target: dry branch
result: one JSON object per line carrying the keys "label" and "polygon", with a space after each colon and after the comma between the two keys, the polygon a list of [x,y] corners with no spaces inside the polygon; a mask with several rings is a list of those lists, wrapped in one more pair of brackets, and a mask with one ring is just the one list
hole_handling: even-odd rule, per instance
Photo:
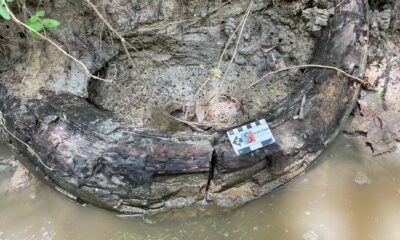
{"label": "dry branch", "polygon": [[110,31],[114,33],[120,40],[126,54],[128,58],[133,69],[137,69],[131,56],[130,55],[130,54],[127,47],[127,43],[126,39],[119,34],[111,25],[105,18],[98,10],[96,6],[89,0],[84,0],[95,12],[98,17],[100,18]]}
{"label": "dry branch", "polygon": [[303,65],[293,66],[285,68],[270,72],[266,74],[258,80],[249,85],[246,89],[247,90],[251,88],[257,84],[265,80],[268,76],[279,73],[285,71],[296,69],[307,68],[319,68],[335,70],[336,71],[343,74],[353,80],[357,82],[358,82],[364,86],[368,83],[362,79],[347,73],[343,70],[336,67],[323,65],[313,64],[307,64]]}
{"label": "dry branch", "polygon": [[[237,32],[243,25],[242,30],[248,17],[249,11],[250,13],[251,8],[254,3],[254,1],[251,1],[241,21],[229,38],[226,45],[221,54],[220,57],[217,68],[220,70],[223,59],[224,55],[225,57],[226,52],[234,38]],[[211,79],[209,78],[203,83],[194,96],[195,101],[196,100],[200,93],[210,80],[212,81],[216,78],[213,75]],[[240,38],[239,36],[238,43],[239,43]],[[232,56],[232,58],[233,60],[234,56]],[[236,47],[236,49],[235,52],[237,49]]]}
{"label": "dry branch", "polygon": [[[255,2],[251,1],[246,12],[241,24],[242,24],[240,31],[233,54],[226,70],[223,78],[220,84],[219,88],[221,88],[224,84],[229,73],[231,67],[236,56],[238,48],[239,48],[240,41],[248,18],[251,12],[251,9],[254,3]],[[221,63],[220,61],[219,65],[219,67]],[[220,60],[221,62],[221,59]]]}

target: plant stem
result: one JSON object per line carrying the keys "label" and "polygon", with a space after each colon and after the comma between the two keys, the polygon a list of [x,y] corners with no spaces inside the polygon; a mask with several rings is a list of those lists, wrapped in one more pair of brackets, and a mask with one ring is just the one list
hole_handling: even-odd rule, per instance
{"label": "plant stem", "polygon": [[362,79],[347,73],[343,70],[336,67],[324,65],[314,64],[305,64],[303,65],[293,66],[285,68],[280,69],[275,71],[270,72],[266,74],[258,80],[249,85],[246,89],[247,90],[251,88],[257,84],[265,80],[268,76],[282,72],[294,69],[309,68],[318,68],[335,70],[356,81],[364,85],[369,84]]}

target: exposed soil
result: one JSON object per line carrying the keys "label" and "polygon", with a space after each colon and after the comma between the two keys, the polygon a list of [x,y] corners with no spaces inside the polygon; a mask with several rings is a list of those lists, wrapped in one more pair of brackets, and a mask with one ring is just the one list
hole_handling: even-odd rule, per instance
{"label": "exposed soil", "polygon": [[[256,1],[244,28],[232,66],[228,70],[239,36],[237,32],[223,59],[221,66],[222,77],[213,79],[210,73],[218,64],[222,51],[243,17],[248,6],[247,1],[180,1],[176,0],[160,1],[93,1],[103,11],[113,27],[126,38],[130,45],[130,51],[136,66],[132,68],[118,40],[104,27],[93,11],[82,2],[57,0],[50,3],[21,1],[22,11],[18,16],[22,19],[34,13],[34,9],[44,9],[50,17],[61,20],[62,26],[46,33],[57,41],[62,47],[85,63],[91,71],[114,81],[110,83],[88,79],[81,68],[44,41],[33,40],[20,31],[16,25],[9,22],[0,21],[1,50],[0,77],[16,95],[40,98],[40,88],[68,92],[85,97],[99,107],[112,111],[119,117],[136,125],[168,130],[193,130],[186,125],[165,114],[160,109],[185,120],[204,123],[200,128],[225,128],[238,124],[265,112],[282,100],[299,85],[297,71],[286,72],[272,77],[250,89],[245,90],[250,84],[268,72],[287,66],[309,63],[315,40],[333,12],[331,1],[312,0],[294,1]],[[206,80],[211,80],[200,93],[195,100],[195,94]]]}
{"label": "exposed soil", "polygon": [[[193,19],[197,15],[198,9],[205,8],[206,3],[198,2],[187,5],[182,15],[184,19],[192,19],[189,23],[174,24],[174,19],[168,19],[169,28],[160,28],[159,24],[148,27],[138,35],[144,46],[140,53],[143,58],[137,57],[138,66],[143,73],[140,80],[145,84],[136,83],[126,72],[126,59],[114,59],[109,62],[109,67],[104,73],[107,78],[117,77],[118,81],[115,85],[96,81],[91,84],[90,99],[96,104],[138,124],[160,129],[187,130],[184,125],[161,112],[160,108],[165,109],[181,118],[187,116],[186,120],[206,123],[218,128],[228,127],[243,122],[264,112],[286,97],[297,85],[296,72],[287,73],[271,78],[266,82],[246,91],[248,86],[267,72],[287,66],[309,62],[314,42],[314,37],[327,22],[330,13],[328,4],[316,12],[310,13],[314,4],[303,4],[299,2],[282,2],[258,1],[246,24],[233,65],[226,76],[225,84],[220,86],[234,52],[238,35],[237,33],[221,64],[222,78],[212,79],[210,71],[217,66],[223,50],[232,34],[245,13],[248,3],[242,1],[224,4],[220,7],[214,3],[208,3],[207,11],[202,15],[209,16],[207,21]],[[196,100],[195,95],[204,82],[211,79],[200,94]],[[266,89],[267,85],[273,85],[273,92]],[[172,11],[182,11],[178,5]]]}

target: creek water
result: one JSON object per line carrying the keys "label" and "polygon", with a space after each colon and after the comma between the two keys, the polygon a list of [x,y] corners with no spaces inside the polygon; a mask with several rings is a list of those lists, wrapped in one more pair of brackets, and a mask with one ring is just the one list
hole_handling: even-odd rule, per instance
{"label": "creek water", "polygon": [[[4,174],[0,175],[0,240],[49,239],[76,240],[74,239],[95,240],[111,239],[116,240],[198,240],[241,239],[245,240],[256,239],[289,240],[293,239],[318,240],[338,239],[345,240],[400,239],[400,152],[376,157],[372,157],[369,150],[350,137],[342,135],[329,147],[320,160],[303,174],[279,189],[238,209],[220,213],[211,213],[207,216],[191,217],[181,217],[190,214],[190,209],[174,217],[157,217],[153,219],[133,218],[123,218],[111,213],[88,205],[84,206],[71,201],[45,185],[37,181],[26,189],[10,192],[4,190],[8,175]],[[2,154],[8,154],[3,147],[0,147]]]}

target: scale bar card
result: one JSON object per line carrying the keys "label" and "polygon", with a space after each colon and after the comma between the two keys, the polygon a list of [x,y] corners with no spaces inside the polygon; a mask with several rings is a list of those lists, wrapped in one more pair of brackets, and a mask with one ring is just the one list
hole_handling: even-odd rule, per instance
{"label": "scale bar card", "polygon": [[263,119],[257,121],[228,131],[227,134],[236,154],[239,155],[245,154],[256,150],[268,145],[275,143],[275,140],[269,127],[265,120]]}

